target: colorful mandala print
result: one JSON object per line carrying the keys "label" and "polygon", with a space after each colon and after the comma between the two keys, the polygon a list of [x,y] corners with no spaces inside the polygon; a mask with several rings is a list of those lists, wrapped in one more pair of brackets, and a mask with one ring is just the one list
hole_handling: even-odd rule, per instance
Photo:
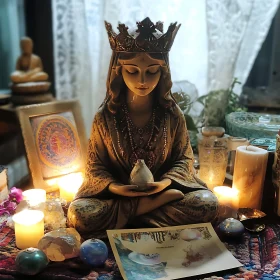
{"label": "colorful mandala print", "polygon": [[43,120],[40,124],[37,130],[36,137],[37,146],[40,158],[43,163],[47,166],[51,168],[61,169],[69,167],[74,164],[76,160],[80,159],[80,145],[79,138],[77,134],[76,129],[72,123],[65,118],[61,116],[53,116]]}

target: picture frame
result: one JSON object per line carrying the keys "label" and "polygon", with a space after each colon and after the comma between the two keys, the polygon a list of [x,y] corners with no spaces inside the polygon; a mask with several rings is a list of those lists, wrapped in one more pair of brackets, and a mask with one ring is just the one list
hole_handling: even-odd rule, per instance
{"label": "picture frame", "polygon": [[66,100],[62,101],[55,101],[33,105],[21,106],[16,109],[20,125],[25,147],[29,170],[34,188],[40,188],[50,192],[58,189],[57,180],[65,175],[77,172],[84,174],[85,168],[87,140],[85,129],[82,116],[80,104],[78,100]]}

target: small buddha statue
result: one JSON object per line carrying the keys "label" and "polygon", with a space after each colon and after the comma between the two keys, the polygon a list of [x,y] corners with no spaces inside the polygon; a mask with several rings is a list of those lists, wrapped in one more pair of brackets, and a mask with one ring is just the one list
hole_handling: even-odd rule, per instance
{"label": "small buddha statue", "polygon": [[20,57],[18,59],[16,65],[16,71],[13,72],[10,77],[12,82],[17,84],[18,83],[38,82],[43,81],[47,81],[48,79],[48,74],[43,71],[43,65],[41,59],[36,55],[32,53],[33,49],[33,42],[31,38],[27,37],[23,37],[20,42],[20,45],[22,53]]}
{"label": "small buddha statue", "polygon": [[[113,31],[110,23],[105,22],[110,44],[113,51],[108,73],[107,84],[107,94],[104,101],[94,119],[88,149],[85,179],[74,200],[68,207],[68,225],[76,228],[84,238],[100,237],[106,237],[106,230],[122,228],[130,226],[137,227],[157,227],[172,226],[214,221],[218,208],[218,201],[215,195],[207,188],[206,184],[196,177],[193,165],[193,154],[184,116],[172,95],[171,90],[172,85],[169,64],[168,54],[180,25],[172,23],[164,34],[161,21],[155,24],[147,18],[137,24],[137,30],[130,33],[124,24],[119,24],[119,34]],[[130,180],[130,174],[139,160],[143,160],[153,175],[153,180],[147,180],[146,186],[139,185],[137,181]]]}

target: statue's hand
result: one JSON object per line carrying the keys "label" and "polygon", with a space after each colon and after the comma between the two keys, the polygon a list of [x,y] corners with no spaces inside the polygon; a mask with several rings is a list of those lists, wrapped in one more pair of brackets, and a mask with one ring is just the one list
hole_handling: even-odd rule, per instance
{"label": "statue's hand", "polygon": [[150,195],[158,193],[162,191],[171,184],[171,180],[167,178],[157,182],[147,183],[147,187],[150,187],[151,189],[147,191],[146,192],[147,195]]}
{"label": "statue's hand", "polygon": [[136,189],[138,189],[138,186],[136,185],[126,185],[115,183],[111,183],[109,186],[109,191],[115,194],[123,196],[132,197],[146,196],[149,195],[147,192],[140,192]]}

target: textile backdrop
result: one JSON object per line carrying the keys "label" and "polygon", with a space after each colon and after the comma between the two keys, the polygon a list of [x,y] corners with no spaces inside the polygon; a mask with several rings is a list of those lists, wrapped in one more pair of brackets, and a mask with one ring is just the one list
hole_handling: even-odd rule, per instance
{"label": "textile backdrop", "polygon": [[116,31],[118,21],[125,23],[130,27],[136,28],[136,22],[148,16],[155,22],[159,20],[165,23],[165,32],[170,22],[178,22],[182,24],[170,53],[170,60],[173,82],[180,81],[188,81],[196,87],[199,96],[203,95],[212,90],[227,89],[235,76],[242,84],[236,89],[239,94],[248,76],[258,52],[267,34],[280,0],[198,0],[194,1],[176,0],[163,0],[159,1],[137,0],[52,0],[56,90],[58,99],[78,98],[82,105],[87,132],[89,133],[93,116],[104,98],[107,72],[111,53],[106,32],[104,26],[104,19],[112,23],[113,27]]}

